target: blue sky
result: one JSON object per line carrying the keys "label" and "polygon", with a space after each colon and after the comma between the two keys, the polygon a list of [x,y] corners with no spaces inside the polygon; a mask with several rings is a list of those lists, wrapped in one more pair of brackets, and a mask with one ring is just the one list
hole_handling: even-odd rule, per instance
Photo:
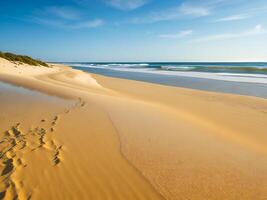
{"label": "blue sky", "polygon": [[53,61],[156,61],[267,61],[267,0],[164,0],[53,0],[7,0],[0,2],[0,50],[29,55],[41,59]]}

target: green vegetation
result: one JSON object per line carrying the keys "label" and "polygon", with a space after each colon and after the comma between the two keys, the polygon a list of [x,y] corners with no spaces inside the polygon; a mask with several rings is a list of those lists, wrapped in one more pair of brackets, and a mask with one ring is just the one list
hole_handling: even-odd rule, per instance
{"label": "green vegetation", "polygon": [[36,60],[28,56],[18,55],[6,52],[6,53],[0,51],[0,57],[1,57],[7,60],[14,62],[21,62],[27,64],[36,66],[40,65],[44,66],[49,67],[46,63],[39,60]]}

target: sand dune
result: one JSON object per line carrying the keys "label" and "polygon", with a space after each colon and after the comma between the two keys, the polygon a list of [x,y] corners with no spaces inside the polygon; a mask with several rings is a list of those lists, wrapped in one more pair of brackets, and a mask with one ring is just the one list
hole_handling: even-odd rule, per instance
{"label": "sand dune", "polygon": [[[1,126],[1,180],[0,195],[9,198],[17,196],[21,199],[30,197],[34,199],[195,199],[265,199],[267,195],[267,158],[266,143],[267,101],[260,98],[214,93],[170,87],[87,74],[70,68],[56,65],[51,68],[30,70],[30,66],[25,70],[21,67],[1,61],[0,70],[0,79],[13,84],[20,85],[58,97],[38,97],[22,94],[10,94],[5,90],[5,97],[0,95],[3,122]],[[36,110],[26,108],[32,104]],[[17,95],[20,98],[11,98]]]}

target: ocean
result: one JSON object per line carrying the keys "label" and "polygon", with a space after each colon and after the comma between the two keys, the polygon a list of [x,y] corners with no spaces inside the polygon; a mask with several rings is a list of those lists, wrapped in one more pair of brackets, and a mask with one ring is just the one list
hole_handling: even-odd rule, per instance
{"label": "ocean", "polygon": [[174,72],[178,71],[187,72],[202,72],[223,73],[242,73],[263,74],[267,74],[267,63],[261,62],[251,62],[227,63],[219,62],[215,63],[189,62],[181,62],[173,63],[175,62],[149,63],[93,63],[80,62],[72,64],[78,65],[82,67],[101,68],[105,68],[115,70],[139,71],[143,72],[144,71],[170,71]]}
{"label": "ocean", "polygon": [[173,86],[176,86],[203,90],[239,94],[267,98],[267,63],[263,62],[244,62],[226,63],[219,62],[215,63],[191,62],[176,62],[152,63],[148,62],[138,63],[102,63],[80,62],[73,62],[69,63],[63,63],[75,68],[92,73],[108,76],[155,83]]}

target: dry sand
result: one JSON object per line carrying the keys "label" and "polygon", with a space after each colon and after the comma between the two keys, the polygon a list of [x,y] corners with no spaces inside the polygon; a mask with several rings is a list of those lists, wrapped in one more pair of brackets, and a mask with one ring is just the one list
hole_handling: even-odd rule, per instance
{"label": "dry sand", "polygon": [[30,197],[34,199],[191,199],[252,199],[262,200],[267,198],[267,133],[267,100],[251,97],[214,93],[105,77],[97,75],[92,75],[60,65],[55,65],[50,68],[19,65],[0,59],[0,80],[46,93],[33,92],[23,89],[0,89],[0,132],[1,170],[0,196],[10,199],[17,197],[22,200]]}

